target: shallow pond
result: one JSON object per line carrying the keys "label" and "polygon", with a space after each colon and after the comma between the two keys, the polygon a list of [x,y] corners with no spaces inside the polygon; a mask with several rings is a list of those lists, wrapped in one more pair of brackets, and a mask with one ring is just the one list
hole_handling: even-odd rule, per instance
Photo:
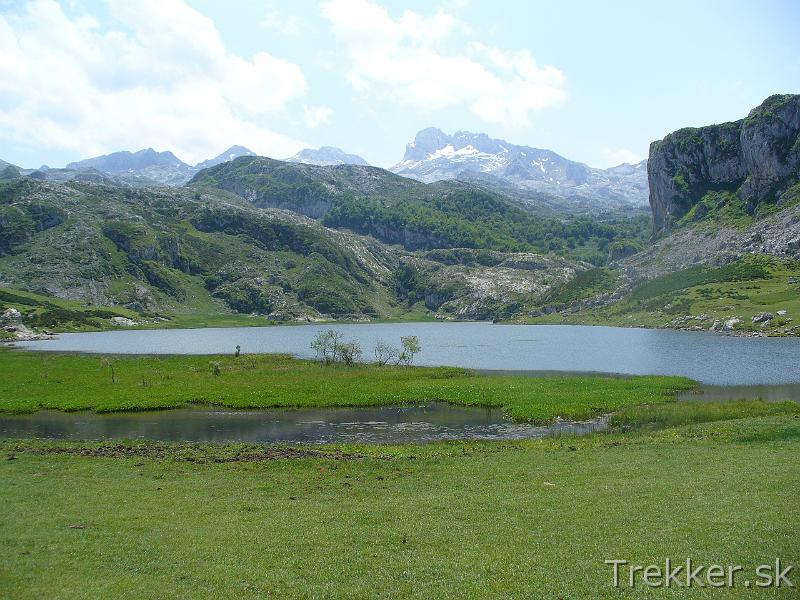
{"label": "shallow pond", "polygon": [[112,413],[41,411],[32,414],[16,415],[0,414],[0,438],[34,438],[75,440],[140,439],[161,441],[267,443],[379,443],[384,444],[457,440],[518,440],[560,435],[581,434],[607,429],[607,418],[584,422],[559,422],[547,427],[516,423],[507,420],[499,408],[464,407],[434,402],[425,406],[307,409],[235,410],[216,408],[191,408],[159,411]]}
{"label": "shallow pond", "polygon": [[710,333],[630,328],[548,325],[495,325],[488,323],[421,323],[280,326],[264,327],[116,331],[92,333],[60,334],[57,340],[20,343],[16,345],[36,350],[147,354],[203,354],[232,353],[238,344],[245,353],[287,353],[302,357],[313,357],[310,344],[317,331],[331,328],[342,331],[347,339],[359,339],[368,360],[378,339],[397,345],[401,335],[419,336],[423,350],[414,363],[424,365],[449,365],[477,369],[511,371],[601,372],[636,375],[653,374],[686,376],[706,384],[719,386],[800,384],[800,338],[758,338],[730,337]]}

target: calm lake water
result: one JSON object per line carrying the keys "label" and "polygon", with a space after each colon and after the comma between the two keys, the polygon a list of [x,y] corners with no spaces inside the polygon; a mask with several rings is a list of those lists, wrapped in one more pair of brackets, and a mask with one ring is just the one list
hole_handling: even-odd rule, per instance
{"label": "calm lake water", "polygon": [[100,414],[87,412],[40,411],[32,414],[16,415],[0,414],[0,438],[33,438],[77,440],[142,439],[157,441],[267,443],[381,443],[385,444],[439,441],[444,440],[507,440],[530,439],[560,435],[579,435],[607,429],[607,418],[584,422],[560,422],[547,427],[513,423],[504,418],[502,410],[497,408],[463,407],[439,403],[424,406],[309,409],[234,410],[213,408],[201,409],[196,408],[141,412]]}
{"label": "calm lake water", "polygon": [[135,330],[88,333],[61,334],[57,340],[20,343],[16,345],[34,350],[145,354],[202,354],[233,353],[235,346],[240,345],[243,353],[287,353],[302,357],[313,357],[310,344],[317,331],[331,328],[341,331],[347,339],[359,339],[368,360],[378,338],[398,346],[401,335],[417,335],[424,351],[414,360],[419,365],[449,365],[477,369],[511,371],[546,371],[681,375],[715,386],[800,384],[800,338],[755,338],[731,337],[702,332],[625,328],[554,325],[495,325],[488,323],[403,323],[390,324],[317,325],[173,330]]}

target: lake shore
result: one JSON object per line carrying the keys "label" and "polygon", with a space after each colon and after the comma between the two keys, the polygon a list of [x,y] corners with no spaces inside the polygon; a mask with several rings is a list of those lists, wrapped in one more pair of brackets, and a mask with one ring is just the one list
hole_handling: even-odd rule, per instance
{"label": "lake shore", "polygon": [[474,370],[584,372],[596,374],[609,373],[628,375],[673,375],[687,377],[708,385],[756,385],[800,383],[800,375],[795,367],[800,341],[796,338],[775,338],[755,339],[714,335],[709,333],[597,326],[563,325],[498,325],[482,322],[415,322],[401,323],[332,325],[316,324],[286,326],[151,330],[125,330],[83,333],[64,333],[54,340],[17,343],[20,348],[45,352],[80,352],[100,354],[183,355],[233,354],[237,345],[245,355],[283,352],[305,360],[316,357],[311,345],[316,334],[331,330],[340,333],[345,341],[357,341],[362,349],[362,359],[374,361],[373,350],[380,343],[398,347],[401,336],[417,336],[423,349],[415,356],[414,364],[421,366],[450,365]]}

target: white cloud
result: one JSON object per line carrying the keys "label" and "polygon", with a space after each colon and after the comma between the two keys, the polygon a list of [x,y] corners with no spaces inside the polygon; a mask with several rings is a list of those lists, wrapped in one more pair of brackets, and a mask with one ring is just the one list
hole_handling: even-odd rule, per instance
{"label": "white cloud", "polygon": [[562,104],[567,98],[565,74],[553,66],[540,67],[528,50],[505,50],[478,43],[463,43],[456,50],[448,49],[457,41],[456,36],[469,31],[455,17],[441,10],[429,17],[406,11],[394,19],[385,8],[369,0],[328,0],[322,4],[322,14],[329,22],[335,35],[343,43],[349,60],[348,81],[358,91],[375,94],[422,110],[437,110],[463,105],[485,121],[511,126],[529,125],[531,112]]}
{"label": "white cloud", "polygon": [[607,166],[616,166],[623,163],[636,164],[641,162],[642,158],[638,155],[630,150],[623,148],[615,149],[605,148],[603,151]]}
{"label": "white cloud", "polygon": [[248,59],[234,55],[226,49],[213,22],[179,0],[107,0],[114,23],[106,30],[91,16],[69,17],[54,0],[37,0],[27,3],[21,13],[0,15],[0,136],[28,146],[69,149],[84,155],[149,146],[171,150],[186,161],[197,161],[214,155],[232,143],[243,144],[263,154],[290,155],[306,145],[263,126],[265,116],[285,108],[290,102],[305,95],[307,86],[299,66],[261,51]]}
{"label": "white cloud", "polygon": [[277,31],[285,35],[292,36],[300,35],[300,25],[298,19],[293,15],[286,15],[275,9],[269,9],[262,18],[261,25],[266,28]]}
{"label": "white cloud", "polygon": [[312,129],[329,122],[333,112],[331,108],[324,106],[304,106],[304,120],[307,126]]}

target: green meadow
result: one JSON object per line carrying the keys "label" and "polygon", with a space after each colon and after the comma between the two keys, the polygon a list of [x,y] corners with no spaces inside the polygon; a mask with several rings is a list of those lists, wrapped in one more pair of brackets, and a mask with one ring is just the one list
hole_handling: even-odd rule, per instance
{"label": "green meadow", "polygon": [[[655,431],[524,442],[472,442],[408,446],[330,447],[295,453],[267,452],[262,447],[12,441],[0,442],[0,544],[0,595],[17,600],[93,598],[534,598],[797,598],[797,589],[745,590],[743,580],[753,579],[755,566],[781,558],[784,564],[800,564],[798,490],[800,486],[800,420],[790,414],[699,423]],[[669,556],[673,561],[744,566],[733,589],[708,588],[614,589],[607,559],[623,559],[635,564],[663,563]]]}
{"label": "green meadow", "polygon": [[[327,365],[279,355],[168,357],[49,354],[0,349],[0,410],[9,413],[42,409],[114,411],[215,404],[239,408],[283,406],[355,406],[442,401],[467,405],[501,406],[513,419],[540,422],[612,413],[610,432],[517,442],[443,442],[430,444],[294,446],[113,441],[1,440],[0,449],[0,597],[17,599],[130,598],[636,598],[640,597],[741,598],[757,566],[781,558],[784,564],[799,564],[797,492],[800,487],[800,404],[755,401],[715,402],[676,401],[677,392],[695,387],[693,381],[671,377],[535,377],[480,375],[464,369]],[[664,590],[613,588],[609,559],[661,565],[667,560],[743,566],[734,588],[683,587]],[[749,591],[747,597],[795,598],[796,588]]]}

